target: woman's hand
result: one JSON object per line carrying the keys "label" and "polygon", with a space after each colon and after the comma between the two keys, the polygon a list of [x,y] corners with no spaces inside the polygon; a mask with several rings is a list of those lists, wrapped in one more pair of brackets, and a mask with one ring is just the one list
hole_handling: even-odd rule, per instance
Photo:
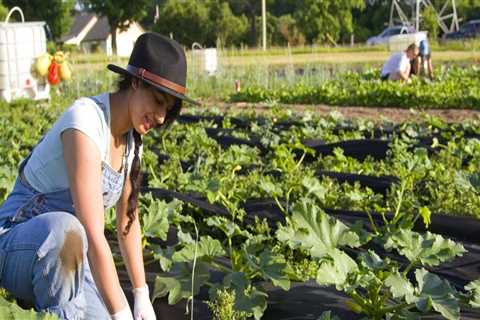
{"label": "woman's hand", "polygon": [[147,285],[140,288],[136,288],[132,290],[134,295],[134,320],[156,320],[156,316],[151,302],[149,296],[149,290]]}
{"label": "woman's hand", "polygon": [[112,320],[133,320],[133,317],[130,309],[128,303],[127,303],[126,307],[118,312],[112,315],[111,316]]}

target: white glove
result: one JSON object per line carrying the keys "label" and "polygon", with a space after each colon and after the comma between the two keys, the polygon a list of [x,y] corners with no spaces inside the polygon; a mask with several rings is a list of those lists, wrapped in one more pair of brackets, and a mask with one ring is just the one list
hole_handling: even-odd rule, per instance
{"label": "white glove", "polygon": [[112,320],[132,320],[134,319],[132,314],[127,300],[123,291],[122,289],[121,292],[123,299],[125,303],[125,307],[123,309],[112,315],[111,316]]}
{"label": "white glove", "polygon": [[112,320],[133,320],[133,317],[129,306],[127,302],[126,308],[125,306],[123,309],[112,315],[111,316]]}
{"label": "white glove", "polygon": [[145,286],[140,288],[136,288],[132,290],[134,297],[134,320],[156,320],[156,316],[151,302],[149,296],[149,289],[147,283]]}

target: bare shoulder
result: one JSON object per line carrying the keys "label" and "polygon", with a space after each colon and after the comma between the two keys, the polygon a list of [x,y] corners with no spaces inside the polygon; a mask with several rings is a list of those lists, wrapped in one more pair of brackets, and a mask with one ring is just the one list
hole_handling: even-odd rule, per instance
{"label": "bare shoulder", "polygon": [[81,131],[73,128],[65,130],[61,135],[61,138],[63,146],[65,159],[67,162],[72,161],[79,164],[93,164],[98,165],[101,161],[101,157],[100,152],[97,146],[94,141]]}

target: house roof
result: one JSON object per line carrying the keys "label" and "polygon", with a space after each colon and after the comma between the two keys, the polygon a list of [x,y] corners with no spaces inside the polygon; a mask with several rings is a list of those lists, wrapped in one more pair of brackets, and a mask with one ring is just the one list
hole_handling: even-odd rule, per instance
{"label": "house roof", "polygon": [[73,23],[68,34],[61,37],[60,41],[66,41],[69,39],[77,37],[80,33],[87,25],[95,15],[94,13],[86,12],[76,12]]}
{"label": "house roof", "polygon": [[107,17],[101,17],[89,31],[82,41],[93,41],[106,40],[108,37],[110,33],[110,28]]}
{"label": "house roof", "polygon": [[62,37],[59,41],[65,42],[69,41],[73,39],[78,46],[80,42],[89,41],[102,41],[107,40],[110,34],[110,28],[107,17],[99,17],[91,12],[87,12],[77,11],[74,17],[74,22],[68,34]]}

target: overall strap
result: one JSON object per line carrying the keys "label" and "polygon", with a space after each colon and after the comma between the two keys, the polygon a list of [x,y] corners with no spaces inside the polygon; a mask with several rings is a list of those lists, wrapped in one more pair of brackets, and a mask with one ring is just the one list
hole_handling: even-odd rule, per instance
{"label": "overall strap", "polygon": [[[126,135],[126,144],[122,164],[123,162],[123,168],[125,171],[125,178],[127,177],[128,167],[128,158],[129,154],[131,151],[131,144],[134,144],[133,139],[132,131],[129,131]],[[106,105],[97,98],[97,96],[91,96],[90,99],[93,100],[96,104],[100,106],[106,118],[108,123],[108,127],[110,128],[111,120],[110,122],[111,116],[109,110],[107,110]],[[104,160],[107,164],[110,154],[110,136],[111,135],[107,134],[107,142],[106,155]]]}

